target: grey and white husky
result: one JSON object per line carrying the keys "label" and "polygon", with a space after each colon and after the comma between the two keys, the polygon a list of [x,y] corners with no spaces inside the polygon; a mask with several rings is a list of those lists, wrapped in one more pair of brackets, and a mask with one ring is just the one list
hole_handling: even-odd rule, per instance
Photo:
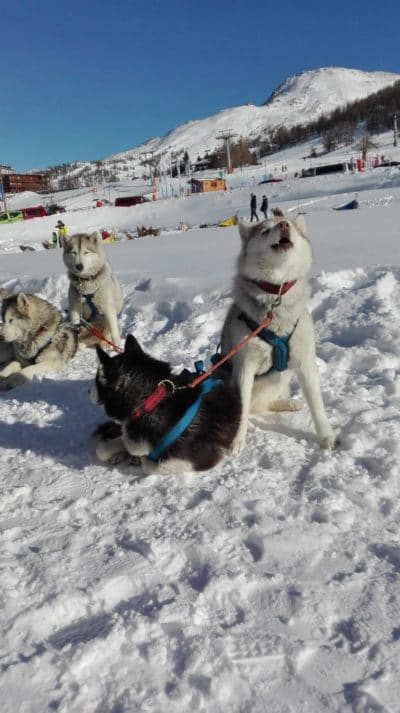
{"label": "grey and white husky", "polygon": [[[122,292],[118,281],[113,273],[110,265],[105,256],[99,235],[95,233],[90,234],[80,233],[63,238],[63,261],[68,270],[68,275],[70,282],[68,297],[71,323],[77,325],[81,322],[81,318],[99,328],[107,338],[111,338],[114,344],[119,345],[120,335],[118,317],[122,310],[123,304]],[[80,334],[80,339],[88,346],[96,342],[90,335],[84,336],[84,330]]]}
{"label": "grey and white husky", "polygon": [[2,301],[1,317],[3,322],[0,335],[0,390],[7,390],[31,380],[35,376],[62,369],[65,365],[76,353],[78,344],[77,330],[63,323],[61,313],[47,301],[37,296],[21,292],[14,294],[10,294],[5,290],[0,290]]}
{"label": "grey and white husky", "polygon": [[[335,436],[327,418],[321,394],[319,377],[315,355],[315,341],[313,323],[307,308],[309,289],[305,277],[312,265],[312,252],[309,240],[306,236],[304,219],[301,214],[293,221],[285,218],[279,209],[271,218],[252,225],[242,223],[238,225],[242,243],[233,290],[234,301],[229,310],[224,323],[221,341],[222,352],[226,353],[263,321],[269,310],[273,307],[273,318],[268,327],[267,341],[257,335],[232,357],[232,378],[240,390],[242,402],[242,420],[231,451],[240,452],[245,445],[249,414],[264,411],[295,411],[301,407],[297,401],[289,399],[289,383],[294,371],[298,379],[312,416],[319,444],[323,448],[332,448],[335,444]],[[285,352],[288,357],[287,368],[276,350]],[[277,343],[276,337],[284,338]]]}

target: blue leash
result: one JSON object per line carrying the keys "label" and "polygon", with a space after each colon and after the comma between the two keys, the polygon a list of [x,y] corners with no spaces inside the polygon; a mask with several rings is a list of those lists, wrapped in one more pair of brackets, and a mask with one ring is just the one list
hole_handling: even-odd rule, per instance
{"label": "blue leash", "polygon": [[[184,432],[190,425],[196,416],[200,408],[203,396],[208,393],[219,384],[223,383],[221,379],[216,379],[210,376],[200,384],[200,392],[198,397],[188,409],[178,422],[171,428],[147,456],[149,460],[156,462],[163,454]],[[203,363],[199,361],[195,363],[196,369],[199,374],[202,371]]]}

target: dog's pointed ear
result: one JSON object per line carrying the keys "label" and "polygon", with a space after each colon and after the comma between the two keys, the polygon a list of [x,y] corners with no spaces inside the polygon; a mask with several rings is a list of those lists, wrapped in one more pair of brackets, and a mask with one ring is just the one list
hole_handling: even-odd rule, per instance
{"label": "dog's pointed ear", "polygon": [[304,235],[306,231],[306,229],[304,215],[305,214],[301,213],[295,218],[294,222],[295,224]]}
{"label": "dog's pointed ear", "polygon": [[30,305],[29,298],[22,292],[20,292],[17,296],[17,300],[16,302],[18,311],[22,314],[27,315],[29,314],[29,309]]}
{"label": "dog's pointed ear", "polygon": [[243,244],[246,244],[250,238],[253,230],[253,225],[243,222],[239,222],[238,224],[239,230],[239,234]]}
{"label": "dog's pointed ear", "polygon": [[97,231],[95,231],[93,232],[87,236],[89,241],[95,245],[99,242],[99,235]]}
{"label": "dog's pointed ear", "polygon": [[98,345],[96,345],[96,351],[99,362],[103,365],[106,365],[111,359],[111,357]]}
{"label": "dog's pointed ear", "polygon": [[124,352],[128,356],[136,356],[143,352],[137,340],[133,335],[129,334],[126,338]]}

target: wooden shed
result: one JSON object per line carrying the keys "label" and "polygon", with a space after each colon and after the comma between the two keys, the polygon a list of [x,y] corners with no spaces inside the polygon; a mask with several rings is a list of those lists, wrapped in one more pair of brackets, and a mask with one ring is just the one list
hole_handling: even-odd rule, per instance
{"label": "wooden shed", "polygon": [[23,174],[11,173],[9,174],[3,174],[2,178],[3,182],[4,191],[8,193],[16,193],[25,191],[46,192],[49,188],[49,182],[47,174]]}
{"label": "wooden shed", "polygon": [[217,178],[196,179],[192,178],[191,181],[191,187],[192,193],[196,193],[214,191],[226,191],[226,184],[225,179]]}

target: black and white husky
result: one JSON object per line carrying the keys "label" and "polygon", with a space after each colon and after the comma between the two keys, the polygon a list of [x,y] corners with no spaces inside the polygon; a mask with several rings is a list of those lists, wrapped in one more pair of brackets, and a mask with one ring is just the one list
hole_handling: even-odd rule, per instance
{"label": "black and white husky", "polygon": [[[327,418],[322,399],[315,355],[315,340],[312,320],[307,308],[309,288],[305,278],[312,264],[312,249],[306,236],[303,216],[299,215],[294,221],[285,218],[278,209],[272,218],[252,225],[243,223],[238,225],[242,244],[238,260],[233,292],[234,300],[225,319],[221,341],[222,352],[226,353],[263,321],[269,310],[273,307],[273,317],[264,340],[261,335],[254,338],[232,358],[233,382],[239,387],[242,404],[242,420],[233,445],[232,452],[239,452],[245,445],[249,413],[265,411],[293,411],[299,408],[298,402],[288,398],[290,378],[295,372],[311,412],[319,444],[323,448],[332,448],[335,443],[335,436]],[[288,356],[287,365],[281,358],[283,351]]]}
{"label": "black and white husky", "polygon": [[[106,413],[112,421],[100,426],[96,433],[98,441],[96,451],[98,458],[103,461],[118,460],[122,453],[140,457],[142,468],[145,473],[167,474],[186,471],[199,471],[212,468],[228,453],[239,426],[241,409],[239,392],[236,388],[218,381],[209,392],[200,385],[187,389],[187,384],[196,376],[187,372],[180,375],[173,374],[169,364],[154,358],[143,351],[135,338],[130,334],[126,339],[124,353],[110,356],[100,348],[96,347],[100,364],[90,394],[92,401],[103,406]],[[135,418],[135,411],[149,395],[155,391],[159,383],[166,381],[174,385],[174,390],[150,412]],[[195,412],[194,417],[177,439],[164,449],[165,438],[191,411]]]}

